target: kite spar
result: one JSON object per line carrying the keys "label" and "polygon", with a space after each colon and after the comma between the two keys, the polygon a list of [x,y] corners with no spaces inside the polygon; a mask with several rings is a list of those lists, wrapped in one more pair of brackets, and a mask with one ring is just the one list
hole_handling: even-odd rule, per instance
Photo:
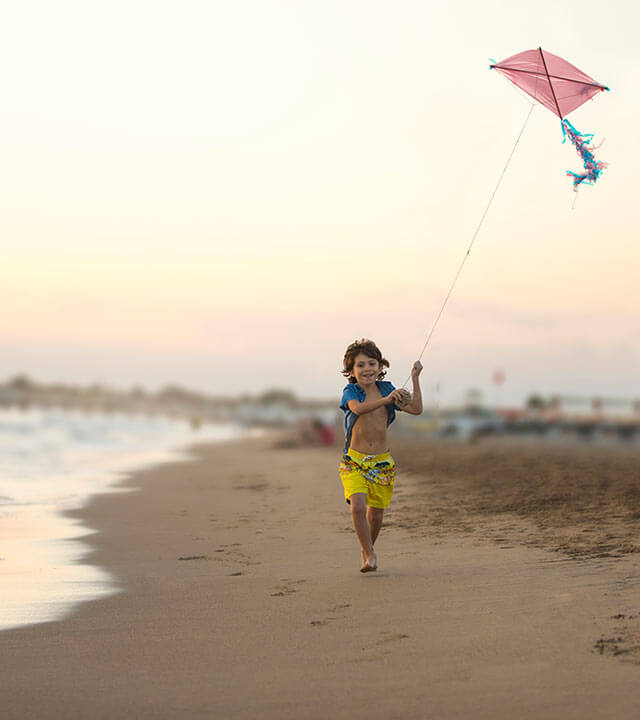
{"label": "kite spar", "polygon": [[[422,358],[456,283],[519,142],[536,102],[540,103],[560,118],[564,139],[568,136],[583,161],[584,172],[576,173],[568,170],[566,174],[573,178],[573,188],[576,193],[581,183],[594,184],[607,164],[595,159],[591,145],[593,134],[580,132],[566,119],[567,115],[598,93],[610,90],[565,60],[540,48],[519,53],[489,66],[505,76],[515,85],[534,99],[521,129],[478,225],[475,230],[470,244],[461,262],[420,353],[418,359]],[[403,384],[403,389],[409,381],[410,375]]]}

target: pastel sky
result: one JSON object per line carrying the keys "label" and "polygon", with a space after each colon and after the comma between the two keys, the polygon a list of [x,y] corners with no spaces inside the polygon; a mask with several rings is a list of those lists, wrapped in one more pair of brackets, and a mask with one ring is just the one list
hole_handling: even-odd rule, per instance
{"label": "pastel sky", "polygon": [[304,396],[332,397],[344,384],[338,372],[346,344],[362,336],[374,338],[392,363],[389,378],[401,385],[422,345],[529,110],[529,102],[488,64],[537,45],[560,55],[612,89],[570,114],[573,125],[606,141],[596,154],[611,164],[596,186],[582,188],[575,203],[567,170],[581,167],[572,145],[563,143],[558,118],[540,106],[535,108],[454,293],[423,360],[426,397],[439,382],[444,400],[456,403],[471,385],[492,394],[491,377],[497,367],[506,371],[502,400],[519,403],[530,391],[640,396],[640,225],[637,195],[640,55],[637,40],[640,10],[627,0],[569,2],[425,2],[237,0],[233,2],[113,0],[109,3],[24,1],[3,7],[0,28],[0,380],[22,371],[40,380],[156,387],[172,381],[213,393],[255,392],[284,385]]}

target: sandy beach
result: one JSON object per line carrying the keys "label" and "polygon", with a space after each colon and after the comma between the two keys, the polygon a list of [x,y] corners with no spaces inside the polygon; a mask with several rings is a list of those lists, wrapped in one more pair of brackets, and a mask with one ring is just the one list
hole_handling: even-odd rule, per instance
{"label": "sandy beach", "polygon": [[439,448],[398,441],[391,444],[399,469],[395,496],[377,546],[380,570],[366,575],[359,573],[359,553],[336,473],[338,449],[284,447],[270,437],[193,448],[193,459],[137,472],[122,483],[136,492],[101,495],[74,515],[98,533],[86,537],[93,551],[86,561],[104,568],[117,579],[122,592],[81,605],[63,620],[1,632],[3,718],[491,718],[636,719],[640,714],[640,573],[637,451],[580,455],[568,450],[509,447],[491,442]]}

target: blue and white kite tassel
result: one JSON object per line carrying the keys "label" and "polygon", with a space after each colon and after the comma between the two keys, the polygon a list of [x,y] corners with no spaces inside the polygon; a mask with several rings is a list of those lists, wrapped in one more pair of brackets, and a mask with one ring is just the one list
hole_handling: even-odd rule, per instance
{"label": "blue and white kite tassel", "polygon": [[608,163],[597,161],[593,153],[594,148],[590,147],[594,135],[591,133],[580,133],[565,117],[561,122],[563,133],[563,143],[568,136],[583,161],[585,171],[581,173],[576,173],[571,171],[567,171],[567,175],[573,178],[573,186],[575,192],[583,181],[590,184],[594,184],[605,167],[607,167]]}

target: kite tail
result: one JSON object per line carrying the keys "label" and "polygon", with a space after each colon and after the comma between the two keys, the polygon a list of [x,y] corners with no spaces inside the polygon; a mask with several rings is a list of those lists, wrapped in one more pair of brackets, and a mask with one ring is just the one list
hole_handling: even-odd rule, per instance
{"label": "kite tail", "polygon": [[594,156],[593,149],[598,149],[590,147],[593,135],[589,133],[580,133],[566,118],[561,120],[564,139],[565,143],[567,135],[575,147],[583,162],[585,171],[581,173],[575,173],[571,171],[567,171],[567,175],[573,178],[573,190],[577,191],[581,183],[586,182],[589,184],[595,183],[603,169],[607,167],[608,163],[597,161]]}

